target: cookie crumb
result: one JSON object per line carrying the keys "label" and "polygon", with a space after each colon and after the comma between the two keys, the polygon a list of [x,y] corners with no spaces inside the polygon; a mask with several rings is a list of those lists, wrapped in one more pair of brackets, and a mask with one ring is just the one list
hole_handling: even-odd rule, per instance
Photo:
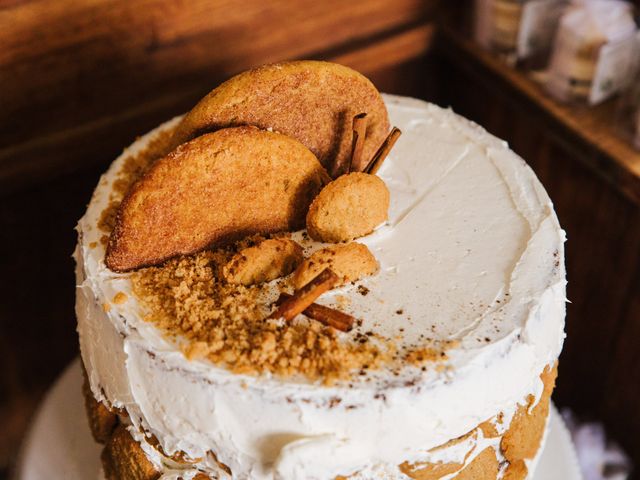
{"label": "cookie crumb", "polygon": [[370,290],[366,287],[362,285],[358,285],[357,288],[358,293],[364,296],[368,295],[370,292]]}
{"label": "cookie crumb", "polygon": [[112,302],[115,304],[119,305],[124,304],[128,300],[128,296],[123,292],[119,292],[113,297]]}
{"label": "cookie crumb", "polygon": [[343,341],[334,329],[301,317],[286,323],[269,318],[274,300],[270,295],[278,295],[267,283],[247,286],[227,283],[220,276],[221,265],[226,265],[233,256],[251,241],[243,241],[229,247],[176,258],[160,266],[141,269],[131,274],[134,294],[148,313],[144,319],[152,322],[166,334],[184,337],[189,345],[182,350],[188,358],[206,358],[214,363],[223,365],[236,373],[255,375],[267,372],[284,377],[300,374],[311,380],[320,380],[327,385],[339,380],[347,380],[364,368],[374,369],[391,360],[395,347],[392,341],[380,338],[364,343]]}

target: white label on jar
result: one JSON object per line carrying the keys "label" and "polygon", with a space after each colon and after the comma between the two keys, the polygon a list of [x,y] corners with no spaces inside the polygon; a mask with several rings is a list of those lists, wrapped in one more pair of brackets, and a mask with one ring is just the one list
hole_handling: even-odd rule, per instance
{"label": "white label on jar", "polygon": [[517,56],[521,59],[527,58],[536,54],[550,50],[558,24],[564,8],[567,4],[567,0],[534,0],[526,2],[523,8],[517,46]]}
{"label": "white label on jar", "polygon": [[639,48],[640,34],[636,33],[618,41],[605,43],[600,49],[589,98],[589,103],[593,105],[603,101],[622,89],[628,84],[631,79],[635,57],[634,49]]}

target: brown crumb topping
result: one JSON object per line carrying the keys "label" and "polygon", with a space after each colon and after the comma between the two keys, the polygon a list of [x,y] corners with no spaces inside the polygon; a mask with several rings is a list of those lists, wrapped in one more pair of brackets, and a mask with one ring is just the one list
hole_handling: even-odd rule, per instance
{"label": "brown crumb topping", "polygon": [[[153,323],[168,336],[184,339],[183,352],[188,359],[206,358],[214,363],[222,365],[237,373],[259,374],[268,372],[280,376],[302,375],[311,380],[320,380],[326,384],[349,379],[366,371],[380,368],[383,364],[396,361],[415,365],[446,360],[446,355],[438,348],[413,348],[401,355],[396,352],[395,342],[375,335],[364,335],[354,341],[333,329],[301,316],[289,323],[267,318],[273,310],[272,305],[281,292],[291,293],[290,282],[282,280],[275,289],[270,290],[264,285],[233,285],[223,281],[222,268],[240,249],[255,245],[262,237],[252,237],[225,249],[204,252],[171,260],[161,266],[142,269],[131,275],[134,295],[139,299],[146,313],[144,319]],[[173,130],[162,132],[140,152],[125,159],[113,183],[109,203],[98,220],[98,228],[105,233],[99,240],[105,246],[114,227],[118,209],[122,200],[133,183],[142,176],[152,163],[166,153]],[[358,284],[357,292],[365,297],[369,292],[368,288]],[[112,301],[117,304],[128,300],[117,295]],[[103,308],[107,311],[112,307],[106,303]],[[349,302],[341,298],[341,306]]]}
{"label": "brown crumb topping", "polygon": [[238,250],[257,240],[252,238],[233,247],[191,255],[172,260],[161,266],[142,269],[132,274],[133,290],[147,312],[145,319],[154,323],[167,334],[180,336],[189,340],[183,350],[188,358],[206,358],[237,373],[258,374],[266,372],[281,376],[300,374],[312,380],[320,380],[329,384],[337,380],[348,379],[354,371],[377,368],[394,357],[393,343],[377,339],[362,343],[348,341],[333,329],[300,316],[291,322],[267,318],[272,310],[271,305],[279,293],[271,291],[264,284],[247,286],[228,284],[222,278],[220,265],[225,265]]}
{"label": "brown crumb topping", "polygon": [[[115,226],[117,213],[120,204],[120,200],[111,200],[105,209],[102,213],[98,221],[97,225],[99,229],[105,232],[111,232]],[[106,234],[105,236],[108,241],[108,237]],[[102,240],[101,238],[101,243],[105,243]]]}

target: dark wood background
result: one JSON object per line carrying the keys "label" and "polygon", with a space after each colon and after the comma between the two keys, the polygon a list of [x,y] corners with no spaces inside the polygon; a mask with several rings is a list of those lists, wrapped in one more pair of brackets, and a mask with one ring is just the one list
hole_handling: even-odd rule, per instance
{"label": "dark wood background", "polygon": [[350,65],[368,75],[382,91],[415,96],[450,106],[502,137],[534,167],[555,203],[562,224],[568,233],[567,262],[569,278],[568,333],[555,400],[588,417],[603,420],[614,437],[640,462],[640,188],[640,158],[607,130],[609,105],[598,115],[557,107],[521,75],[511,71],[467,42],[460,28],[450,28],[450,4],[436,0],[290,1],[230,0],[85,0],[0,0],[0,293],[0,479],[7,475],[30,417],[48,386],[78,351],[75,331],[73,262],[70,257],[75,241],[74,225],[85,208],[100,173],[124,146],[159,122],[184,111],[219,82],[248,67],[272,61],[296,58],[329,59]]}

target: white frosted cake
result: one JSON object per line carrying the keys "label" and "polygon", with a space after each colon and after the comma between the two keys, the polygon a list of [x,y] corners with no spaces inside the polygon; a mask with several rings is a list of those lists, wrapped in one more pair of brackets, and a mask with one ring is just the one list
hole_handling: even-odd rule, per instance
{"label": "white frosted cake", "polygon": [[[103,461],[108,479],[376,479],[529,479],[544,435],[558,357],[562,348],[565,307],[564,237],[550,200],[534,173],[504,142],[448,110],[415,99],[383,95],[390,122],[403,132],[377,173],[391,193],[387,219],[372,232],[357,239],[377,260],[377,271],[328,290],[316,299],[316,304],[331,307],[357,320],[348,332],[322,325],[302,313],[289,321],[273,318],[272,336],[252,316],[268,316],[282,291],[292,292],[291,274],[240,289],[239,296],[251,291],[258,307],[235,307],[234,314],[250,308],[250,322],[229,324],[221,320],[231,308],[212,283],[221,282],[217,262],[248,246],[241,243],[177,257],[161,263],[117,273],[105,266],[106,242],[114,223],[114,209],[146,161],[179,127],[180,118],[173,119],[132,143],[103,176],[78,227],[77,268],[77,315],[82,359],[86,370],[88,415],[97,440],[106,443]],[[328,244],[312,239],[304,228],[276,237],[296,241],[306,258]],[[248,328],[248,343],[240,353],[229,344],[237,329]],[[295,339],[306,329],[309,336],[297,344]]]}

